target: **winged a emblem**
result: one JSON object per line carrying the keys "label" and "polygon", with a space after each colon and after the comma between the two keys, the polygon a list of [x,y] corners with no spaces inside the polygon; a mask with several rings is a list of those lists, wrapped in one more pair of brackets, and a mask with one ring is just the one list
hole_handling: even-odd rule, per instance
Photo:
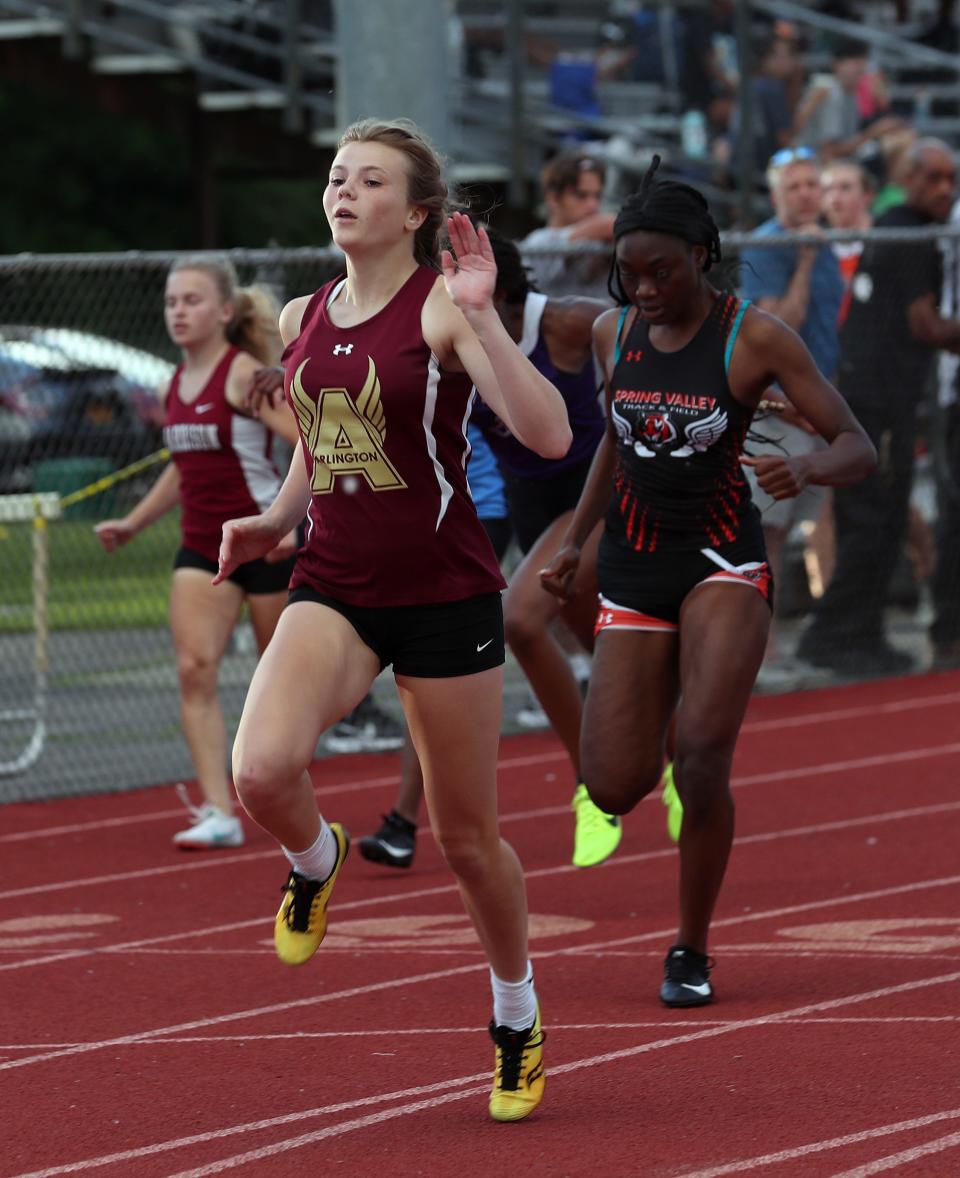
{"label": "winged a emblem", "polygon": [[298,419],[306,448],[312,454],[316,453],[320,421],[319,405],[312,400],[303,388],[302,379],[303,372],[309,362],[309,357],[298,366],[291,383],[290,396],[293,407]]}
{"label": "winged a emblem", "polygon": [[343,475],[360,475],[374,491],[406,488],[406,484],[384,449],[386,434],[386,417],[382,403],[381,388],[373,358],[368,356],[368,372],[362,388],[354,400],[346,388],[323,388],[315,401],[304,388],[302,377],[309,358],[299,365],[291,382],[290,398],[299,422],[305,448],[314,460],[311,488],[315,494],[329,493],[333,489],[336,477]]}
{"label": "winged a emblem", "polygon": [[386,432],[386,421],[381,399],[381,393],[380,384],[372,357],[368,357],[368,373],[364,384],[356,400],[356,406],[380,437],[381,444],[385,442]]}

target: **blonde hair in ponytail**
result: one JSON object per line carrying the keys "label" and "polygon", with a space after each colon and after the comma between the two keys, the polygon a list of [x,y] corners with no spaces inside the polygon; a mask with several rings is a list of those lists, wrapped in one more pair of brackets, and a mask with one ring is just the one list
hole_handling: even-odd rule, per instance
{"label": "blonde hair in ponytail", "polygon": [[235,313],[225,330],[226,339],[234,346],[248,353],[266,366],[278,363],[282,347],[278,326],[279,304],[271,291],[260,285],[239,288],[235,269],[230,259],[223,255],[195,254],[179,258],[171,267],[170,274],[186,270],[195,270],[207,274],[214,282],[223,303],[232,304]]}
{"label": "blonde hair in ponytail", "polygon": [[401,152],[407,158],[408,196],[410,203],[423,208],[426,214],[425,220],[416,232],[414,242],[414,258],[419,263],[440,270],[440,243],[447,216],[453,206],[448,199],[448,187],[444,177],[440,156],[415,124],[406,119],[384,120],[369,118],[354,123],[345,130],[338,141],[338,149],[350,143],[372,142],[385,144]]}

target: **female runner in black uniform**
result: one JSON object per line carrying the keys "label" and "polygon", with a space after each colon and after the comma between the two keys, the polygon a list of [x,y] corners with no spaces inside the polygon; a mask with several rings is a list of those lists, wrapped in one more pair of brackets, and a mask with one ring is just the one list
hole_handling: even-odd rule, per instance
{"label": "female runner in black uniform", "polygon": [[[600,599],[593,670],[585,708],[581,745],[583,776],[595,804],[610,813],[628,813],[660,781],[667,729],[676,711],[674,774],[684,811],[680,841],[680,921],[676,942],[668,951],[660,997],[669,1006],[701,1005],[713,999],[706,939],[733,838],[734,810],[729,781],[735,742],[763,654],[771,616],[772,588],[760,523],[740,464],[754,466],[760,486],[776,499],[796,496],[807,484],[846,485],[862,479],[875,467],[875,450],[841,397],[820,373],[799,337],[776,318],[712,287],[706,273],[721,254],[718,233],[702,194],[685,184],[656,179],[659,156],[616,218],[611,290],[621,307],[603,314],[594,327],[595,347],[606,381],[607,428],[563,546],[542,574],[545,587],[563,597],[570,589],[587,536],[605,514],[598,564]],[[774,382],[829,443],[825,450],[801,456],[743,457],[750,420],[765,390]]]}

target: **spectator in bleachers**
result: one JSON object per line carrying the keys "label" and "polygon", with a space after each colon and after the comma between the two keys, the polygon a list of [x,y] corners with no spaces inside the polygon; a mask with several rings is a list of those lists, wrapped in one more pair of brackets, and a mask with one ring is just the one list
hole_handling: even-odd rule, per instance
{"label": "spectator in bleachers", "polygon": [[[838,317],[843,296],[843,282],[837,261],[830,247],[827,243],[748,248],[742,251],[741,294],[779,318],[800,335],[822,374],[831,381],[835,378],[839,356]],[[813,153],[809,148],[785,149],[772,157],[766,174],[776,215],[757,228],[754,237],[763,238],[787,232],[820,235],[821,187],[819,167]],[[814,509],[819,501],[809,496],[775,500],[758,487],[753,470],[746,470],[755,502],[760,508],[768,557],[775,581],[780,576],[784,542],[797,520]],[[768,419],[757,428],[768,440],[750,446],[751,453],[798,456],[812,452],[819,445],[817,437],[795,412],[786,407],[776,419]],[[771,680],[781,673],[772,669],[778,663],[787,672],[776,643],[776,627],[771,628],[764,678]]]}
{"label": "spectator in bleachers", "polygon": [[634,80],[646,83],[667,83],[671,80],[667,57],[672,53],[679,77],[683,75],[683,71],[687,34],[687,26],[683,14],[671,9],[664,10],[660,5],[639,4],[630,15],[628,24],[629,34],[634,46],[632,72]]}
{"label": "spectator in bleachers", "polygon": [[[541,173],[541,186],[547,210],[547,225],[531,233],[520,243],[521,247],[561,245],[572,242],[611,242],[614,216],[602,209],[605,180],[604,164],[592,156],[579,152],[568,152],[557,155],[546,164]],[[576,255],[528,255],[524,259],[536,288],[553,297],[575,295],[600,298],[610,301],[607,285],[610,256],[600,253]]]}
{"label": "spectator in bleachers", "polygon": [[[912,668],[912,657],[890,645],[885,628],[885,606],[907,528],[916,439],[916,417],[936,348],[960,349],[960,322],[945,319],[938,310],[942,287],[942,263],[936,240],[903,244],[873,241],[866,244],[853,281],[850,309],[842,330],[839,388],[878,449],[878,470],[857,487],[835,488],[836,571],[797,649],[805,661],[855,676],[900,674]],[[907,200],[878,220],[877,228],[917,228],[947,221],[955,195],[955,164],[952,150],[939,140],[923,139],[912,149],[905,181]]]}
{"label": "spectator in bleachers", "polygon": [[[872,224],[870,207],[874,186],[870,173],[855,160],[839,159],[825,167],[822,174],[823,214],[828,228],[836,230],[868,230]],[[832,491],[826,488],[816,525],[806,537],[805,544],[807,568],[814,561],[818,595],[822,593],[834,573],[834,548]],[[844,293],[838,319],[838,329],[846,318],[850,304],[852,283],[864,244],[862,240],[831,242],[831,248],[836,258],[844,284]]]}
{"label": "spectator in bleachers", "polygon": [[[825,167],[822,175],[823,215],[829,228],[837,230],[869,230],[872,225],[871,204],[875,187],[871,176],[861,164],[852,159],[838,159]],[[839,266],[844,283],[845,293],[839,316],[840,325],[845,320],[851,296],[850,289],[863,247],[862,239],[844,242],[833,242],[831,247]]]}
{"label": "spectator in bleachers", "polygon": [[881,155],[883,179],[874,198],[871,210],[874,218],[881,216],[890,209],[904,202],[907,194],[902,182],[905,174],[909,169],[909,153],[919,137],[915,129],[904,125],[885,134],[878,141]]}
{"label": "spectator in bleachers", "polygon": [[[791,102],[791,82],[795,75],[799,64],[792,40],[775,34],[769,38],[758,55],[757,73],[751,80],[753,107],[753,128],[757,171],[764,169],[772,156],[792,142],[794,117]],[[732,110],[731,125],[732,154],[735,160],[738,153],[740,108],[738,103]]]}
{"label": "spectator in bleachers", "polygon": [[860,42],[845,40],[836,43],[832,51],[832,73],[813,76],[798,106],[794,127],[796,139],[816,149],[823,160],[856,154],[865,144],[877,139],[903,123],[896,116],[886,115],[864,124],[857,92],[869,65],[866,47]]}
{"label": "spectator in bleachers", "polygon": [[[936,545],[936,566],[932,584],[932,595],[935,614],[930,630],[933,653],[933,664],[936,669],[954,669],[960,666],[960,386],[960,362],[955,351],[943,351],[940,356],[938,378],[938,398],[941,415],[940,436],[942,440],[941,468],[938,472]],[[944,283],[941,301],[941,315],[957,318],[960,314],[960,239],[954,238],[947,243],[944,267]],[[950,218],[951,226],[960,227],[960,200],[954,206]]]}
{"label": "spectator in bleachers", "polygon": [[622,73],[634,60],[637,49],[625,43],[625,32],[616,22],[605,22],[600,27],[598,43],[594,47],[574,50],[563,49],[551,40],[537,36],[526,36],[523,48],[530,61],[546,70],[550,101],[554,106],[581,118],[571,120],[571,124],[558,138],[560,143],[575,143],[595,136],[596,132],[588,120],[598,119],[602,112],[602,89],[604,82]]}
{"label": "spectator in bleachers", "polygon": [[733,5],[731,0],[712,0],[707,4],[685,10],[685,33],[681,91],[685,108],[703,111],[712,125],[726,124],[739,80],[736,44],[733,28]]}

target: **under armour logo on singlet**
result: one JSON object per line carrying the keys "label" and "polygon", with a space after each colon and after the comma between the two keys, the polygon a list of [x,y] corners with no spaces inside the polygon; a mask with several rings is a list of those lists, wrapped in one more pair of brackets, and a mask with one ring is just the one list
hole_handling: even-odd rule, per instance
{"label": "under armour logo on singlet", "polygon": [[642,350],[628,350],[625,354],[625,358],[627,362],[639,362],[641,359],[643,354]]}
{"label": "under armour logo on singlet", "polygon": [[332,350],[335,356],[342,353],[348,355],[352,353],[354,345],[351,343],[346,345],[336,344]]}

